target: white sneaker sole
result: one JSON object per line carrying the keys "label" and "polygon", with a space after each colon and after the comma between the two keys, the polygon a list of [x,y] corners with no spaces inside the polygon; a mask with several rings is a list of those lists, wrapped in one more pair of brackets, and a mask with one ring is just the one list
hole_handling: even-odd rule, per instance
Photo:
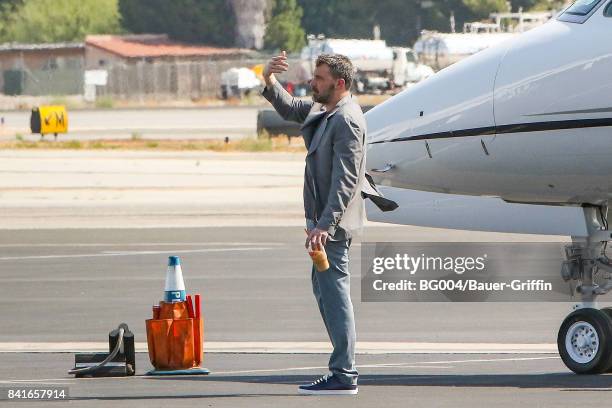
{"label": "white sneaker sole", "polygon": [[322,390],[316,391],[310,390],[298,389],[299,393],[299,394],[308,395],[357,395],[358,393],[358,388],[357,388],[353,390]]}

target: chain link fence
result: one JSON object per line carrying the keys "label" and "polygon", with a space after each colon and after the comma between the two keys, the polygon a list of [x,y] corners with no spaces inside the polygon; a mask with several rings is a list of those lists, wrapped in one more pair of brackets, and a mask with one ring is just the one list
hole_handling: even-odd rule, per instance
{"label": "chain link fence", "polygon": [[77,95],[83,92],[84,87],[83,68],[63,68],[54,70],[44,69],[23,69],[5,70],[2,74],[2,93],[6,95],[52,96],[53,95]]}
{"label": "chain link fence", "polygon": [[[232,68],[251,68],[256,65],[266,63],[268,59],[250,59],[244,60],[189,61],[185,62],[140,62],[129,64],[116,64],[108,69],[108,82],[106,86],[97,86],[97,96],[109,96],[124,99],[188,99],[195,100],[203,98],[220,97],[222,81],[221,79],[222,73]],[[300,80],[300,59],[290,60],[290,71],[283,76],[282,80],[295,82]]]}
{"label": "chain link fence", "polygon": [[[232,68],[251,68],[259,64],[266,64],[269,58],[263,57],[259,59],[241,59],[205,61],[161,61],[128,63],[118,62],[107,68],[107,84],[103,86],[96,86],[96,96],[101,97],[106,96],[119,99],[132,100],[154,99],[159,100],[196,100],[204,98],[221,97],[222,73]],[[75,95],[84,95],[84,70],[82,66],[65,66],[51,69],[32,69],[28,68],[9,70],[5,70],[0,78],[2,93],[8,95],[50,96]],[[283,81],[298,82],[304,77],[299,58],[290,61],[290,71],[279,78]]]}

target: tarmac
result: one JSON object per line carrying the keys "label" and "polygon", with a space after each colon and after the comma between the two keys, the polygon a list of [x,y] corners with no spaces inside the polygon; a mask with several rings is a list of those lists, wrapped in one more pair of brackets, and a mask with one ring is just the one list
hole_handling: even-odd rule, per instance
{"label": "tarmac", "polygon": [[[361,376],[358,397],[298,397],[297,386],[326,373],[329,344],[310,289],[310,261],[304,249],[300,201],[302,157],[290,155],[110,152],[58,152],[0,151],[0,349],[0,390],[18,387],[67,387],[71,400],[56,405],[89,406],[194,406],[309,406],[313,405],[465,407],[480,406],[599,406],[607,402],[612,381],[610,375],[578,376],[568,372],[555,351],[558,326],[571,309],[571,302],[523,302],[485,303],[363,302],[360,297],[361,251],[363,242],[529,242],[535,252],[543,242],[564,242],[565,237],[527,236],[368,224],[363,236],[353,242],[350,267],[358,336],[357,363]],[[143,375],[152,368],[146,355],[144,321],[162,295],[168,255],[180,255],[188,292],[202,294],[205,323],[205,366],[213,372],[207,377],[150,377]],[[66,372],[73,367],[75,351],[103,350],[109,331],[125,321],[137,336],[137,376],[129,378],[74,379]]]}
{"label": "tarmac", "polygon": [[[237,139],[256,135],[256,124],[259,107],[239,107],[166,108],[108,109],[68,109],[68,133],[59,135],[58,140],[128,139],[135,137],[146,139],[222,139],[226,137]],[[30,110],[21,111],[1,111],[0,116],[3,120],[0,130],[0,140],[14,140],[17,133],[25,140],[40,140],[40,135],[30,135]],[[53,140],[53,135],[46,135],[44,139]]]}
{"label": "tarmac", "polygon": [[[178,407],[206,406],[215,407],[329,407],[333,406],[366,407],[378,406],[393,407],[417,406],[422,407],[509,407],[526,406],[530,407],[607,406],[612,380],[610,376],[577,376],[566,371],[557,357],[549,355],[449,355],[359,355],[357,359],[360,375],[359,394],[355,396],[302,396],[297,394],[297,386],[311,381],[325,370],[326,355],[312,354],[210,354],[205,357],[205,365],[213,371],[209,376],[161,377],[138,376],[125,378],[74,379],[65,374],[73,356],[67,354],[0,354],[0,378],[11,379],[0,384],[0,389],[26,387],[44,388],[57,387],[66,388],[71,400],[60,402],[49,402],[50,406],[106,407],[114,404],[127,407],[162,407],[170,405]],[[148,365],[146,354],[138,353],[136,368]],[[41,402],[4,403],[8,406],[41,406]]]}

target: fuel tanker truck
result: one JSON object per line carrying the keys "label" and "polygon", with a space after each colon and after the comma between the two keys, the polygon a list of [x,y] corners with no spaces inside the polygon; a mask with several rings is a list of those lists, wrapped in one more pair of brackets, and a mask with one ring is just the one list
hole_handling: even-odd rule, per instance
{"label": "fuel tanker truck", "polygon": [[356,70],[354,89],[357,93],[380,93],[395,87],[403,87],[408,84],[418,82],[432,75],[434,71],[428,66],[420,63],[416,55],[410,48],[396,47],[388,47],[384,40],[353,39],[328,39],[321,36],[317,37],[309,36],[307,45],[301,50],[301,63],[304,71],[311,75],[314,71],[316,58],[321,54],[342,54],[350,58]]}

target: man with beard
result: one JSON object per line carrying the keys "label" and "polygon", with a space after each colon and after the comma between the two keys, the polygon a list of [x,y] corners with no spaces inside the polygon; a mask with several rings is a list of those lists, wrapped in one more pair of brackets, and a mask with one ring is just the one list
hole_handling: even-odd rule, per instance
{"label": "man with beard", "polygon": [[287,56],[284,51],[281,55],[273,57],[266,66],[263,74],[266,84],[263,95],[283,118],[303,124],[301,130],[307,150],[303,193],[307,232],[306,246],[324,246],[330,266],[326,271],[317,272],[313,264],[311,272],[312,289],[333,348],[329,363],[330,373],[307,385],[299,386],[299,392],[305,394],[358,394],[357,382],[358,374],[355,368],[355,328],[353,307],[350,296],[349,271],[349,250],[354,232],[362,228],[365,211],[361,190],[365,175],[365,147],[366,124],[361,108],[349,92],[353,80],[354,70],[351,61],[343,55],[319,55],[311,84],[313,102],[293,98],[279,83],[274,76],[288,70]]}

